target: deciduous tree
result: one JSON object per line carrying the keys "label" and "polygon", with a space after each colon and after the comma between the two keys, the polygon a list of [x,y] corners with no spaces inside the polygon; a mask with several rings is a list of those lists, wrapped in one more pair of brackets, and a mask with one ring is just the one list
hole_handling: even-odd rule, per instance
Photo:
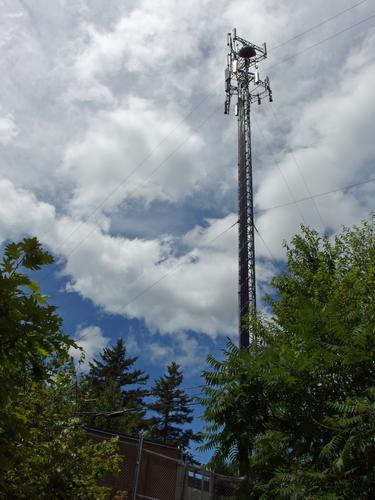
{"label": "deciduous tree", "polygon": [[118,459],[115,442],[99,443],[90,443],[85,437],[82,424],[76,415],[77,408],[74,391],[74,371],[70,363],[69,348],[76,347],[72,339],[63,333],[61,318],[57,315],[55,307],[49,305],[37,282],[31,278],[33,272],[53,262],[53,258],[41,246],[35,238],[28,238],[19,243],[11,243],[6,246],[0,265],[0,342],[0,498],[41,499],[60,498],[95,499],[108,497],[107,489],[97,484],[109,470],[116,471]]}
{"label": "deciduous tree", "polygon": [[255,339],[248,351],[239,351],[230,341],[223,360],[209,358],[210,370],[205,371],[206,391],[207,447],[216,450],[217,460],[236,461],[238,444],[246,444],[248,471],[247,498],[373,498],[375,494],[374,392],[375,388],[375,239],[374,216],[358,227],[346,228],[333,239],[306,228],[287,245],[287,268],[272,280],[276,292],[268,299],[273,319],[259,316],[250,320]]}

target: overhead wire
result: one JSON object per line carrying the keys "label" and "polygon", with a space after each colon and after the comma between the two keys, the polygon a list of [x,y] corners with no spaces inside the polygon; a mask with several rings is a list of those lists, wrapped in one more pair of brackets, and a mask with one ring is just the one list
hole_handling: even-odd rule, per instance
{"label": "overhead wire", "polygon": [[[273,65],[268,69],[272,69],[280,64],[316,47],[354,28],[375,17],[375,13],[355,23],[311,45],[285,58],[279,63]],[[273,48],[274,50],[284,45],[322,25],[366,2],[368,0],[363,0],[346,9],[324,20],[310,28]],[[304,220],[304,216],[298,204],[302,200],[295,200],[290,186],[273,152],[271,152],[272,157],[287,187],[292,200],[294,200],[289,205],[295,204],[303,222]],[[293,157],[309,195],[311,192],[308,187],[300,167],[293,154]],[[314,202],[318,214],[324,227],[324,221],[314,200],[314,197],[310,197]],[[260,130],[265,141],[268,142],[265,137],[264,133]],[[256,123],[255,115],[253,115],[253,121]]]}
{"label": "overhead wire", "polygon": [[[212,91],[204,94],[203,98],[199,100],[197,104],[193,106],[191,110],[186,114],[181,119],[152,149],[141,161],[137,163],[130,173],[123,177],[119,183],[96,205],[91,213],[83,220],[78,222],[75,227],[63,241],[60,245],[61,248],[82,225],[90,220],[107,202],[135,173],[140,168],[146,163],[169,137],[185,123],[186,119],[194,113],[207,99],[212,93]],[[162,163],[166,161],[165,158]]]}
{"label": "overhead wire", "polygon": [[[167,135],[162,138],[159,142],[132,170],[128,175],[124,177],[116,187],[112,189],[84,220],[80,221],[59,246],[62,247],[81,226],[92,218],[105,204],[125,183],[155,152],[185,121],[191,114],[203,104],[209,96],[213,94],[213,90],[205,94],[202,98],[176,125]],[[340,31],[335,33],[329,37],[319,41],[308,47],[284,59],[279,63],[270,67],[271,69],[280,64],[295,57],[300,54],[317,46],[361,24],[375,16],[374,14]],[[303,35],[321,25],[326,23],[344,13],[354,8],[368,0],[364,0],[349,8],[321,21],[321,22],[277,46],[273,47],[275,51],[279,46],[284,45]],[[88,235],[83,238],[87,239]],[[219,85],[219,81],[215,88]],[[95,231],[93,229],[90,234]]]}
{"label": "overhead wire", "polygon": [[[218,110],[219,108],[217,105],[199,124],[191,133],[187,136],[160,162],[157,165],[146,178],[135,187],[130,193],[130,195],[134,195],[138,190],[149,182],[149,181],[164,164],[179,150],[193,137],[195,133],[203,127],[212,117]],[[96,229],[94,226],[70,251],[67,255],[66,258],[70,257],[89,237]]]}
{"label": "overhead wire", "polygon": [[345,28],[321,40],[316,42],[313,44],[303,49],[283,58],[277,63],[269,67],[270,70],[288,61],[293,59],[298,56],[326,42],[331,40],[344,33],[366,22],[375,17],[375,13],[372,14],[357,22],[348,26]]}
{"label": "overhead wire", "polygon": [[[319,193],[313,194],[312,197],[315,198],[323,197],[331,194],[339,192],[348,191],[351,189],[370,183],[375,182],[375,178],[370,178],[360,182],[347,185],[342,187]],[[276,205],[262,209],[255,210],[254,213],[261,214],[273,210],[290,206],[294,204],[294,202],[288,202]],[[311,199],[309,195],[308,197],[300,198],[295,201],[299,202],[297,203],[306,201]]]}
{"label": "overhead wire", "polygon": [[[319,45],[328,41],[362,24],[375,17],[375,13],[374,13],[351,25],[329,36],[324,39],[319,41],[304,49],[285,58],[279,63],[272,65],[271,69],[295,57],[318,46]],[[311,196],[311,192],[308,186],[304,176],[301,168],[293,152],[290,153],[296,165],[304,184],[309,196],[310,197],[306,199],[311,199],[313,201],[315,209],[321,221],[323,228],[326,226],[318,207],[314,196]],[[302,35],[329,21],[350,10],[365,2],[366,0],[362,1],[347,9],[346,9],[322,22],[306,31],[300,34]],[[288,42],[283,43],[273,48],[275,49],[278,48]],[[272,113],[275,119],[276,117],[273,109],[272,108]],[[291,41],[298,37],[297,35],[287,42]],[[273,158],[274,158],[273,152],[272,154]],[[300,199],[304,201],[305,199]]]}
{"label": "overhead wire", "polygon": [[[310,197],[313,203],[316,212],[321,222],[322,226],[323,231],[325,227],[325,223],[322,216],[315,199],[313,197],[306,180],[301,167],[300,166],[299,162],[297,162],[297,159],[293,151],[291,149],[290,154],[296,166],[300,176],[302,180],[306,190]],[[277,120],[273,107],[271,107],[271,113],[275,121]]]}
{"label": "overhead wire", "polygon": [[304,31],[292,37],[287,40],[276,45],[270,48],[271,51],[275,51],[289,43],[322,26],[327,23],[352,10],[362,4],[368,1],[366,0],[362,0],[355,4],[323,20]]}
{"label": "overhead wire", "polygon": [[[124,310],[132,303],[153,288],[170,275],[178,271],[185,263],[185,261],[181,261],[176,268],[167,272],[158,279],[146,287],[118,310],[117,314],[120,314],[122,310]],[[370,178],[365,181],[330,190],[325,192],[315,194],[311,195],[315,198],[329,195],[337,192],[349,190],[355,187],[358,187],[375,181],[375,178]],[[268,211],[290,206],[303,201],[310,200],[311,196],[302,198],[292,202],[288,202],[263,209],[255,210],[254,214],[262,214]],[[236,225],[238,220],[219,234],[212,240],[206,243],[206,245],[211,243],[216,240]],[[256,230],[261,239],[270,253],[273,260],[277,260],[272,254],[272,253],[258,231]]]}
{"label": "overhead wire", "polygon": [[[121,310],[125,310],[129,305],[142,296],[157,285],[166,278],[171,275],[176,273],[185,263],[185,261],[180,261],[175,268],[171,269],[165,273],[159,278],[151,284],[142,290],[135,296],[123,306],[122,305],[118,314],[119,314]],[[205,242],[205,246],[210,245],[236,225],[238,224],[238,220],[236,221],[213,238]]]}
{"label": "overhead wire", "polygon": [[280,166],[278,161],[274,153],[270,147],[265,135],[262,129],[258,123],[254,115],[253,117],[253,121],[256,125],[263,138],[263,141],[268,145],[273,161],[286,185],[291,198],[297,209],[302,220],[305,222],[304,216],[295,198],[292,190],[283,171]]}
{"label": "overhead wire", "polygon": [[[365,181],[349,185],[339,188],[309,196],[297,201],[302,201],[306,200],[311,199],[311,196],[318,197],[325,196],[337,192],[344,191],[370,183],[375,182],[375,178],[370,178]],[[186,406],[201,406],[201,401],[194,401],[200,399],[203,393],[199,393],[201,394],[195,395],[188,394],[188,397],[193,399],[193,401],[188,402]],[[260,233],[257,227],[254,226],[256,232],[260,238],[270,255],[271,259],[276,260],[269,247]],[[293,202],[281,204],[258,211],[263,213],[266,211],[287,206],[290,206]],[[197,385],[185,387],[182,387],[181,390],[186,391],[194,389],[201,389],[207,386],[204,384],[197,384]],[[228,231],[238,223],[237,221],[209,241],[211,243],[216,240],[222,235]],[[148,391],[142,395],[145,396],[153,396],[157,395],[155,391]],[[142,292],[145,293],[148,291],[149,287]],[[156,285],[157,281],[153,284]]]}
{"label": "overhead wire", "polygon": [[272,260],[276,261],[277,260],[274,256],[268,245],[264,239],[255,224],[254,227],[254,228],[258,236],[261,240],[264,246],[268,252]]}

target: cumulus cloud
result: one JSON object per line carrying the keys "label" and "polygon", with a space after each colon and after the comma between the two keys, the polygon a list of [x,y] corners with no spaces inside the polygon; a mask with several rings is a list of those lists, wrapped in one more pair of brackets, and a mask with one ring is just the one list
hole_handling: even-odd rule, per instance
{"label": "cumulus cloud", "polygon": [[232,233],[233,247],[231,251],[213,247],[192,247],[180,256],[176,256],[174,241],[169,238],[151,240],[129,239],[102,234],[97,231],[69,256],[65,270],[66,274],[70,276],[69,290],[77,292],[99,305],[109,312],[125,315],[132,318],[144,318],[149,328],[171,333],[176,331],[193,330],[206,333],[214,336],[219,333],[230,334],[235,330],[234,314],[236,301],[235,285],[237,280],[235,252],[236,235]]}
{"label": "cumulus cloud", "polygon": [[[203,167],[198,155],[203,146],[203,140],[188,125],[178,122],[178,117],[169,114],[157,109],[152,103],[142,99],[131,97],[126,107],[98,113],[81,141],[70,144],[67,149],[61,173],[68,176],[75,185],[70,205],[72,212],[81,216],[89,214],[99,206],[102,211],[110,212],[123,201],[130,198],[140,198],[149,203],[157,199],[175,203],[182,200],[200,187],[199,182]],[[158,185],[149,182],[158,170]]]}
{"label": "cumulus cloud", "polygon": [[[173,1],[163,0],[156,2],[149,0],[141,0],[132,10],[128,10],[109,28],[103,29],[94,23],[83,23],[83,29],[86,35],[84,44],[74,61],[74,73],[78,82],[86,86],[106,88],[112,93],[113,86],[109,80],[118,73],[125,73],[128,77],[127,87],[130,87],[135,74],[141,78],[152,94],[160,94],[161,89],[165,92],[170,90],[192,93],[188,90],[199,83],[194,81],[198,74],[196,63],[202,56],[205,48],[196,30],[204,27],[207,35],[214,28],[206,22],[208,15],[212,21],[211,11],[217,8],[217,3],[212,0],[205,0],[202,7],[202,1],[194,0],[187,3],[182,0]],[[153,86],[156,77],[159,81],[159,86]]]}
{"label": "cumulus cloud", "polygon": [[0,116],[0,143],[3,147],[7,145],[18,135],[18,130],[13,118],[12,115],[9,114],[4,116]]}
{"label": "cumulus cloud", "polygon": [[[235,329],[235,305],[236,261],[234,257],[236,236],[232,231],[232,246],[214,247],[204,233],[212,233],[211,224],[217,224],[221,230],[222,225],[213,220],[205,229],[195,229],[201,236],[201,244],[190,235],[186,237],[185,243],[190,240],[190,246],[182,256],[175,256],[175,240],[171,238],[145,240],[116,237],[104,233],[94,225],[82,224],[81,230],[94,232],[86,240],[79,230],[74,232],[77,226],[73,218],[57,218],[52,206],[38,201],[33,195],[21,190],[17,190],[8,182],[3,182],[4,194],[2,208],[4,214],[3,233],[9,235],[11,227],[14,239],[29,231],[45,241],[55,253],[66,256],[65,274],[70,277],[68,290],[91,300],[108,312],[120,314],[134,318],[144,318],[148,327],[165,332],[192,330],[207,333],[215,337],[218,333],[231,334]],[[19,211],[15,210],[15,199],[19,204]],[[152,286],[156,280],[160,280],[157,287]],[[146,288],[151,288],[147,293],[143,293]],[[233,215],[227,219],[233,221]]]}
{"label": "cumulus cloud", "polygon": [[[134,239],[130,240],[123,237],[114,237],[97,231],[84,241],[78,233],[72,236],[73,251],[69,256],[69,248],[65,250],[68,256],[65,272],[70,278],[68,290],[88,298],[108,312],[124,315],[131,318],[143,318],[149,328],[166,333],[180,332],[190,330],[207,334],[213,337],[219,334],[232,335],[236,332],[237,284],[237,261],[236,256],[237,234],[233,224],[236,220],[236,215],[232,214],[223,219],[209,219],[204,227],[198,226],[179,239],[168,238],[149,240]],[[257,266],[259,293],[262,294],[275,268],[273,263],[258,261]],[[185,249],[184,253],[176,255],[176,248],[182,242]],[[74,244],[75,238],[80,245],[76,250]]]}
{"label": "cumulus cloud", "polygon": [[0,237],[1,241],[8,239],[16,239],[24,235],[35,234],[43,236],[48,229],[55,221],[55,208],[51,205],[47,203],[39,201],[33,193],[24,189],[16,188],[12,182],[7,179],[0,179]]}
{"label": "cumulus cloud", "polygon": [[163,369],[173,361],[181,365],[184,370],[189,370],[190,376],[192,372],[197,373],[201,372],[205,364],[206,358],[208,354],[208,347],[202,343],[198,337],[190,335],[184,332],[180,332],[173,336],[173,340],[167,344],[161,340],[152,340],[145,346],[145,350],[149,358],[154,364],[158,365]]}
{"label": "cumulus cloud", "polygon": [[[134,318],[144,318],[148,327],[165,332],[195,330],[215,336],[219,333],[231,334],[234,330],[236,267],[233,250],[207,245],[209,239],[205,237],[205,231],[210,232],[212,223],[204,230],[194,230],[201,233],[202,240],[201,249],[191,235],[186,238],[192,246],[181,256],[175,256],[174,238],[169,237],[151,240],[130,239],[123,237],[114,237],[101,231],[96,225],[85,223],[78,227],[74,219],[56,216],[53,206],[40,202],[30,193],[16,188],[8,181],[1,181],[0,190],[3,194],[1,231],[4,236],[16,239],[25,234],[35,234],[56,253],[66,257],[65,274],[71,278],[67,289],[88,298],[108,312],[121,314]],[[154,288],[152,283],[161,278],[159,286]],[[224,272],[218,272],[219,267],[224,265]],[[143,294],[144,289],[150,287],[149,293]],[[236,236],[232,232],[233,244]]]}
{"label": "cumulus cloud", "polygon": [[[222,70],[225,63],[225,33],[236,24],[239,33],[259,43],[268,38],[271,47],[268,67],[275,98],[272,106],[254,109],[252,128],[257,233],[256,241],[258,293],[267,290],[278,259],[283,259],[282,240],[291,238],[302,221],[324,230],[337,231],[342,223],[356,223],[373,208],[373,184],[294,204],[296,200],[370,178],[374,159],[372,129],[375,101],[371,96],[375,81],[372,34],[367,24],[310,52],[302,52],[310,45],[370,14],[370,5],[366,3],[286,45],[280,52],[271,48],[286,39],[285,25],[290,38],[343,8],[339,1],[305,4],[295,1],[235,2],[148,0],[122,5],[109,1],[105,8],[85,0],[71,5],[61,2],[48,9],[45,3],[37,0],[26,7],[23,3],[6,2],[8,13],[1,21],[0,50],[1,88],[5,103],[0,118],[0,143],[5,151],[0,160],[0,237],[16,239],[26,234],[36,234],[61,260],[70,293],[80,294],[108,313],[143,319],[150,330],[176,334],[185,350],[155,340],[149,354],[156,360],[176,356],[189,365],[189,352],[196,352],[195,339],[186,332],[193,331],[213,336],[235,334],[237,327],[237,245],[236,222],[236,122],[217,111],[222,101]],[[137,203],[139,233],[114,228],[114,219],[132,220]],[[165,208],[159,231],[151,231],[150,224],[157,203]],[[173,231],[168,213],[181,215],[181,229]],[[280,65],[281,59],[299,51],[301,55]],[[268,208],[293,202],[288,206],[273,211]]]}
{"label": "cumulus cloud", "polygon": [[[256,205],[259,212],[258,227],[268,240],[271,250],[280,259],[283,254],[281,243],[283,239],[288,239],[296,232],[301,222],[317,227],[321,230],[336,230],[343,224],[350,225],[366,216],[373,207],[373,200],[368,195],[368,189],[373,193],[373,186],[364,186],[348,193],[340,192],[328,196],[293,204],[279,210],[262,213],[262,209],[304,198],[358,182],[370,178],[373,164],[373,149],[371,143],[373,117],[375,110],[375,99],[368,98],[375,83],[375,63],[369,55],[369,48],[374,40],[372,36],[350,54],[346,63],[320,96],[306,100],[296,120],[292,124],[286,137],[288,149],[279,151],[271,151],[269,144],[266,140],[264,146],[268,147],[268,152],[262,160],[263,171],[256,195]],[[282,118],[280,111],[283,107],[276,104],[275,111],[270,113],[270,119],[273,126],[281,124]],[[357,78],[359,69],[361,77]]]}

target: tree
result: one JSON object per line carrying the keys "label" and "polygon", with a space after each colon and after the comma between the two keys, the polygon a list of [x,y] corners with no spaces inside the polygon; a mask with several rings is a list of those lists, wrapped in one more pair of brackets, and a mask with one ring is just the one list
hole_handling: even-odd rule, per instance
{"label": "tree", "polygon": [[152,418],[150,432],[151,437],[165,443],[172,443],[181,445],[182,449],[187,449],[190,440],[199,440],[200,436],[194,434],[192,430],[184,428],[184,425],[191,423],[193,419],[192,414],[193,412],[190,406],[193,400],[180,387],[183,380],[183,375],[179,365],[173,361],[167,368],[167,373],[158,379],[151,390],[156,399],[148,405],[149,410],[159,415]]}
{"label": "tree", "polygon": [[0,446],[2,451],[0,461],[0,470],[7,467],[12,463],[15,451],[15,443],[27,434],[29,424],[23,402],[23,397],[31,382],[48,381],[51,377],[54,363],[63,362],[68,359],[68,349],[75,344],[62,331],[62,323],[53,306],[48,305],[37,283],[31,280],[28,274],[20,273],[21,268],[29,273],[39,269],[44,265],[52,263],[52,257],[43,250],[36,239],[25,239],[20,243],[11,243],[6,246],[0,266],[0,336],[1,342],[0,361]]}
{"label": "tree", "polygon": [[[68,380],[71,375],[69,351],[76,344],[62,332],[62,320],[56,313],[56,308],[48,304],[37,282],[31,279],[31,274],[45,265],[53,262],[53,258],[41,246],[35,238],[28,238],[19,243],[11,243],[6,246],[0,265],[0,338],[1,342],[0,361],[0,498],[51,498],[51,490],[54,498],[66,498],[65,491],[71,491],[71,498],[106,498],[105,489],[97,487],[97,481],[110,467],[116,469],[117,456],[114,450],[114,443],[92,444],[83,439],[83,431],[75,415],[76,408],[70,397]],[[74,477],[65,474],[68,470],[75,471]]]}
{"label": "tree", "polygon": [[143,370],[133,368],[138,357],[127,357],[125,342],[120,338],[113,347],[106,347],[100,355],[100,359],[96,359],[89,364],[90,368],[88,375],[81,380],[81,392],[85,396],[81,399],[89,400],[89,404],[82,405],[82,409],[92,411],[108,411],[125,410],[125,416],[108,421],[103,420],[98,423],[114,430],[120,431],[130,434],[138,433],[146,424],[145,416],[146,410],[143,400],[146,390],[139,388],[148,381],[148,376]]}
{"label": "tree", "polygon": [[375,494],[375,432],[375,368],[374,364],[375,350],[375,256],[374,215],[359,227],[345,228],[333,241],[306,227],[287,247],[287,268],[272,280],[276,293],[267,299],[273,314],[272,320],[260,316],[250,320],[257,339],[248,351],[240,351],[230,342],[222,362],[209,358],[210,369],[204,374],[208,387],[206,391],[207,447],[216,449],[216,459],[238,462],[236,451],[239,443],[246,443],[248,480],[246,498],[373,498]]}
{"label": "tree", "polygon": [[18,448],[13,466],[5,472],[6,498],[28,499],[33,498],[42,500],[75,498],[81,500],[109,499],[109,488],[99,484],[105,479],[112,476],[119,471],[120,458],[117,452],[117,441],[112,439],[98,443],[88,439],[81,421],[77,416],[76,383],[74,367],[67,367],[58,371],[53,379],[47,384],[32,384],[24,398],[24,404],[28,412],[29,429],[28,438],[17,442]]}
{"label": "tree", "polygon": [[138,358],[136,357],[127,357],[126,352],[126,347],[123,339],[118,339],[116,343],[113,347],[105,347],[100,355],[101,360],[96,359],[89,363],[90,368],[89,375],[95,385],[105,385],[110,380],[116,382],[121,387],[138,384],[144,384],[148,379],[148,377],[143,370],[137,369],[131,369]]}

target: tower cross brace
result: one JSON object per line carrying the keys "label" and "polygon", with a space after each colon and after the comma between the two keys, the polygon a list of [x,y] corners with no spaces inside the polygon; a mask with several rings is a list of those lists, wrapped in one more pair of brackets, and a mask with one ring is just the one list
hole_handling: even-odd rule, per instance
{"label": "tower cross brace", "polygon": [[227,39],[229,50],[227,58],[227,67],[225,71],[225,83],[226,97],[224,113],[229,115],[232,96],[236,96],[235,114],[238,118],[238,188],[239,236],[238,240],[239,272],[239,283],[238,287],[239,303],[239,348],[247,348],[254,339],[248,323],[243,317],[256,311],[255,245],[254,240],[254,207],[250,112],[252,103],[261,104],[263,99],[268,98],[272,103],[273,99],[268,77],[263,80],[259,78],[258,63],[267,57],[266,45],[258,46],[239,37],[234,28],[233,33],[229,33]]}

